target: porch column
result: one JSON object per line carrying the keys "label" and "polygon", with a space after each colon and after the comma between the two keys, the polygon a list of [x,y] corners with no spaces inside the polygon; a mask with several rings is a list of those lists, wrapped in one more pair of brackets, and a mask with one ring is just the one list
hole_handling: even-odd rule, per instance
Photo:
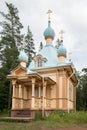
{"label": "porch column", "polygon": [[17,83],[16,85],[16,98],[20,97],[19,96],[19,87]]}
{"label": "porch column", "polygon": [[20,104],[20,108],[23,108],[23,103],[22,90],[22,86],[23,85],[19,84],[19,94]]}
{"label": "porch column", "polygon": [[39,84],[39,99],[41,95],[41,84]]}
{"label": "porch column", "polygon": [[22,87],[20,83],[19,86],[19,98],[22,98]]}
{"label": "porch column", "polygon": [[41,82],[39,85],[39,90],[38,88],[39,94],[38,92],[39,102],[39,107],[40,109],[42,105],[41,92]]}
{"label": "porch column", "polygon": [[15,107],[15,102],[16,98],[15,100],[16,92],[16,80],[13,80],[12,83],[13,89],[12,102],[12,109],[16,108]]}
{"label": "porch column", "polygon": [[42,109],[42,117],[46,116],[45,115],[45,113],[46,101],[45,96],[46,98],[46,80],[45,82],[43,78],[43,95],[42,102],[43,100]]}
{"label": "porch column", "polygon": [[24,99],[27,99],[27,93],[26,86],[24,86]]}
{"label": "porch column", "polygon": [[47,82],[45,80],[43,87],[43,108],[47,107],[46,106],[46,98],[45,100],[46,96],[46,86]]}
{"label": "porch column", "polygon": [[35,104],[34,101],[34,97],[35,85],[35,79],[33,77],[32,82],[32,104],[31,102],[32,106],[33,109],[35,105],[33,104]]}

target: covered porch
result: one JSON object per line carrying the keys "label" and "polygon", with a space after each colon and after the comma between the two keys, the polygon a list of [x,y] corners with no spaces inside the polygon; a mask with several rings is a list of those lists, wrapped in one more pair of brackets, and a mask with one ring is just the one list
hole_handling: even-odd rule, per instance
{"label": "covered porch", "polygon": [[40,74],[39,76],[36,72],[36,74],[28,74],[27,76],[17,77],[12,77],[11,81],[12,83],[13,88],[12,103],[12,109],[11,116],[17,117],[21,116],[22,117],[27,116],[25,117],[30,116],[34,116],[35,113],[34,112],[38,110],[43,110],[43,109],[47,110],[51,110],[51,89],[54,87],[55,81],[54,82],[51,78],[47,77],[42,77]]}

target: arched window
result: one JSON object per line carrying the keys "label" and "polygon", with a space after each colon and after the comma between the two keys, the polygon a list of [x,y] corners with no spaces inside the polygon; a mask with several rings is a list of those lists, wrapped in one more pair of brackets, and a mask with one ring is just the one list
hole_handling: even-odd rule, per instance
{"label": "arched window", "polygon": [[40,67],[44,67],[46,62],[47,62],[47,59],[41,55],[39,53],[34,59],[35,66],[36,68]]}
{"label": "arched window", "polygon": [[42,67],[42,61],[40,57],[38,60],[38,67]]}

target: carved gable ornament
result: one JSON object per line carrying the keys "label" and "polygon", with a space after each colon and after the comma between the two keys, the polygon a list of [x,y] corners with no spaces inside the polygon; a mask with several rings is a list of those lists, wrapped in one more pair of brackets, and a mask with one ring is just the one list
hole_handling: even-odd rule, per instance
{"label": "carved gable ornament", "polygon": [[12,75],[19,77],[24,76],[27,74],[27,69],[26,69],[21,66],[19,66],[19,67],[14,70],[13,69]]}

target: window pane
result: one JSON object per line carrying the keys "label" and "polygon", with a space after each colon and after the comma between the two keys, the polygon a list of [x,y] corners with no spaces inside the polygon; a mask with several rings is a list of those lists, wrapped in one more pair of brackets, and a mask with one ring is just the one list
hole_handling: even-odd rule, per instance
{"label": "window pane", "polygon": [[35,87],[35,94],[33,95],[38,96],[38,87]]}
{"label": "window pane", "polygon": [[39,57],[38,62],[38,67],[42,67],[42,61]]}
{"label": "window pane", "polygon": [[41,96],[43,96],[43,88],[41,87],[40,97]]}

